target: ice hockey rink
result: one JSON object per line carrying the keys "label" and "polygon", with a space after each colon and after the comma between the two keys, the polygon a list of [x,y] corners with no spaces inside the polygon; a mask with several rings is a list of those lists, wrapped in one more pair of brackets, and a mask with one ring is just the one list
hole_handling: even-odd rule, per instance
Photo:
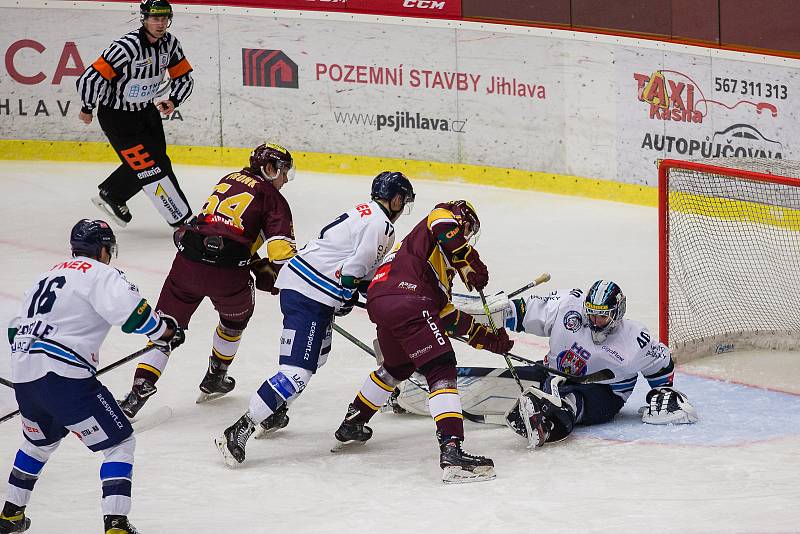
{"label": "ice hockey rink", "polygon": [[[243,413],[254,390],[276,370],[281,320],[277,298],[258,292],[256,309],[230,373],[237,381],[236,389],[223,399],[195,405],[217,317],[209,302],[204,303],[191,321],[187,342],[175,352],[143,414],[167,404],[175,414],[163,424],[137,435],[132,521],[142,533],[335,533],[348,532],[549,533],[570,532],[781,533],[800,532],[800,364],[795,354],[774,352],[717,355],[677,367],[675,384],[697,407],[701,420],[693,426],[644,426],[636,413],[648,388],[643,379],[614,423],[578,430],[566,441],[529,452],[523,440],[506,428],[465,422],[466,451],[491,457],[496,463],[497,480],[484,483],[443,486],[431,418],[381,413],[373,419],[374,438],[356,454],[332,455],[333,434],[358,388],[374,366],[374,360],[335,332],[331,357],[290,411],[290,425],[267,440],[249,441],[246,462],[235,471],[224,466],[212,440]],[[464,197],[475,204],[483,226],[477,247],[490,270],[489,292],[514,290],[547,270],[553,279],[537,291],[589,286],[598,277],[618,281],[628,298],[627,315],[657,329],[657,224],[655,208],[472,185],[411,179],[418,194],[413,213],[396,223],[401,237],[438,202]],[[15,316],[23,294],[40,273],[69,256],[69,229],[79,218],[101,216],[88,200],[114,165],[41,162],[0,162],[0,177],[7,204],[0,240],[0,323]],[[99,468],[102,459],[69,435],[44,469],[28,508],[33,533],[88,533],[101,531]],[[175,253],[170,230],[141,194],[129,203],[134,219],[126,229],[115,229],[121,253],[115,262],[154,304]],[[368,198],[371,177],[303,173],[282,190],[291,206],[299,245],[348,207]],[[199,208],[220,176],[234,169],[179,166],[175,169],[195,211]],[[101,367],[142,347],[144,339],[112,329],[101,351]],[[6,477],[22,437],[18,417],[0,425],[0,477]],[[336,323],[370,345],[375,332],[364,311],[357,309]],[[118,398],[128,391],[135,365],[130,363],[100,377]],[[503,358],[455,344],[460,365],[503,366]],[[544,354],[547,340],[521,333],[513,352],[536,360]],[[11,389],[0,389],[0,416],[17,408]],[[10,376],[8,348],[0,359],[0,376]]]}

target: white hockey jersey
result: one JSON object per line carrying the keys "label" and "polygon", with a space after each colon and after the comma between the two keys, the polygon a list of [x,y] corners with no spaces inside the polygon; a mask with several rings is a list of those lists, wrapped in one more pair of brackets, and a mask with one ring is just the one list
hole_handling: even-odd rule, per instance
{"label": "white hockey jersey", "polygon": [[341,276],[350,276],[364,280],[371,279],[384,257],[394,244],[395,236],[394,228],[381,206],[375,201],[359,204],[341,215],[321,230],[319,237],[306,244],[280,271],[275,284],[276,288],[296,290],[309,298],[337,309],[353,296],[354,291],[341,286]]}
{"label": "white hockey jersey", "polygon": [[[673,367],[668,347],[653,338],[645,325],[637,321],[625,318],[621,322],[602,344],[598,345],[593,342],[590,329],[584,310],[584,292],[580,289],[556,291],[546,296],[531,295],[525,299],[524,315],[521,319],[521,327],[525,332],[540,336],[549,337],[549,350],[544,361],[549,367],[577,376],[581,376],[608,368],[615,373],[615,378],[607,382],[616,394],[626,400],[633,391],[639,372],[643,374],[652,387],[672,384]],[[519,318],[512,318],[506,326],[520,328]]]}
{"label": "white hockey jersey", "polygon": [[122,325],[125,332],[151,334],[159,329],[160,320],[139,293],[137,287],[128,281],[122,272],[97,260],[79,256],[57,264],[41,275],[38,281],[26,294],[18,316],[10,326],[12,369],[12,381],[21,383],[36,380],[51,372],[67,378],[87,378],[95,375],[100,357],[100,347],[112,325]]}

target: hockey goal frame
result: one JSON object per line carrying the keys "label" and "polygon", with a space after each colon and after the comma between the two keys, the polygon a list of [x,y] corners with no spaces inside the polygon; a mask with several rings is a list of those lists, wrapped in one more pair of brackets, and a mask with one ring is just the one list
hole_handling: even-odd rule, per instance
{"label": "hockey goal frame", "polygon": [[[800,188],[800,178],[770,174],[719,165],[670,159],[666,159],[658,161],[658,233],[659,245],[658,249],[659,293],[659,337],[662,343],[668,346],[670,342],[669,331],[669,241],[670,234],[669,219],[669,174],[671,170],[677,169],[719,174],[737,179],[775,184]],[[704,354],[698,354],[693,357],[699,357]]]}

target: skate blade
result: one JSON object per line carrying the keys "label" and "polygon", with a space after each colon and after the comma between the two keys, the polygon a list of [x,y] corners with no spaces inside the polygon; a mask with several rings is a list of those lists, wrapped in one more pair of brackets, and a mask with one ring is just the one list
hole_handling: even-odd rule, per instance
{"label": "skate blade", "polygon": [[232,456],[230,452],[227,448],[227,440],[224,435],[214,439],[214,442],[218,450],[222,456],[224,462],[227,467],[233,469],[238,468],[241,464]]}
{"label": "skate blade", "polygon": [[496,478],[496,474],[492,466],[481,466],[477,467],[472,471],[465,470],[457,466],[448,466],[443,469],[443,475],[442,482],[445,484],[454,484],[478,482],[492,480]]}
{"label": "skate blade", "polygon": [[266,439],[272,436],[280,428],[274,427],[266,430],[258,424],[256,431],[252,435],[253,439],[260,440]]}
{"label": "skate blade", "polygon": [[117,216],[99,196],[91,198],[91,202],[102,212],[106,215],[117,225],[123,228],[127,226],[126,222],[119,218]]}
{"label": "skate blade", "polygon": [[366,443],[366,441],[362,441],[352,440],[345,442],[335,440],[335,444],[331,447],[330,452],[333,453],[352,452],[360,450]]}
{"label": "skate blade", "polygon": [[196,404],[200,404],[220,398],[227,394],[227,392],[223,393],[224,392],[206,393],[201,391],[201,392],[196,401]]}

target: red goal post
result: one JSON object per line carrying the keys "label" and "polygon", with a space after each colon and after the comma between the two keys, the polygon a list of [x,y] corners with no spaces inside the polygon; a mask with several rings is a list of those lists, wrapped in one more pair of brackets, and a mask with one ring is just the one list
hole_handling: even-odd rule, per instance
{"label": "red goal post", "polygon": [[710,354],[718,354],[735,350],[764,349],[800,350],[800,163],[781,160],[726,158],[698,161],[661,160],[659,164],[659,323],[661,341],[670,346],[677,360],[682,361]]}

